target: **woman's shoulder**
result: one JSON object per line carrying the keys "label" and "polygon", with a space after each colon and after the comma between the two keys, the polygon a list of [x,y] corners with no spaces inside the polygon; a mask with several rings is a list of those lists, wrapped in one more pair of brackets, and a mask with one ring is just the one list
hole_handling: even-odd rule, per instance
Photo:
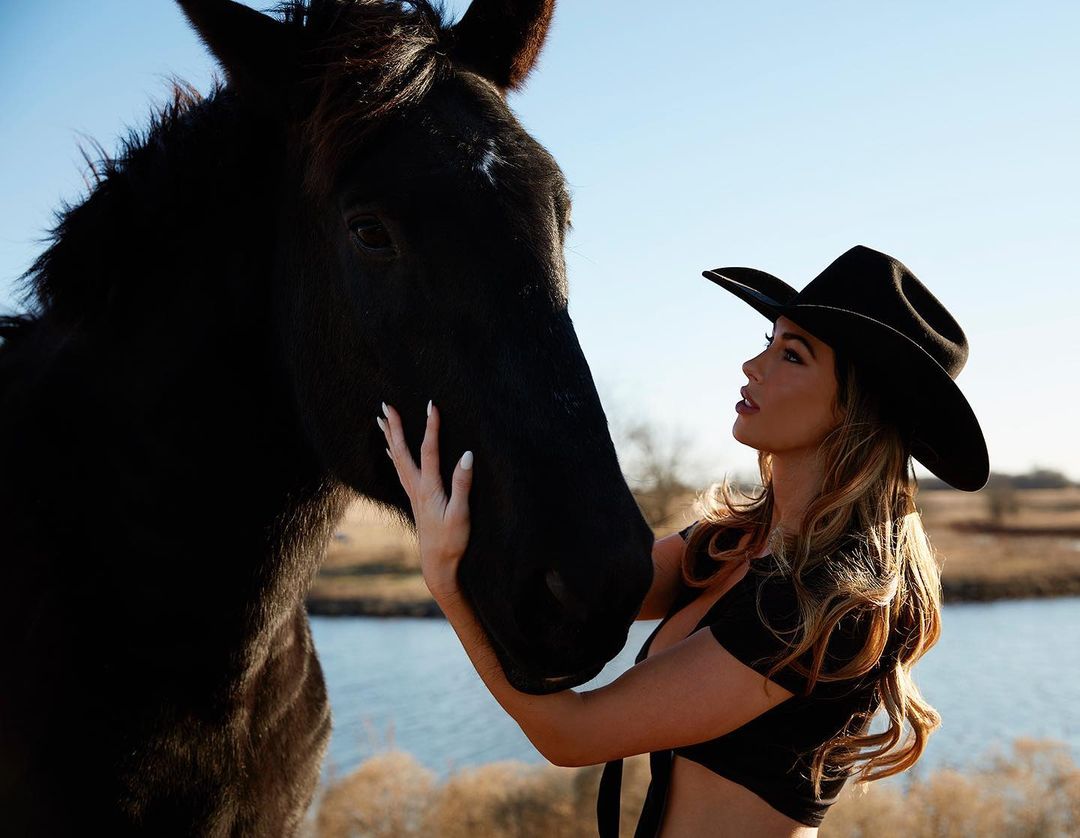
{"label": "woman's shoulder", "polygon": [[[709,616],[710,629],[722,644],[732,643],[746,653],[742,657],[768,659],[782,655],[807,630],[805,613],[794,582],[788,572],[770,554],[750,561],[746,576],[722,600]],[[862,654],[874,630],[874,609],[860,605],[848,609],[832,624],[819,623],[817,628],[825,630],[824,642],[825,650],[822,672],[835,674]],[[854,687],[867,686],[875,680],[895,657],[890,643],[870,671],[854,678],[822,687],[819,694],[847,693]],[[802,656],[802,663],[808,667],[813,663],[812,650]],[[818,587],[818,594],[828,600],[828,592]],[[825,604],[825,611],[831,610],[831,605]],[[839,604],[833,599],[832,606]]]}

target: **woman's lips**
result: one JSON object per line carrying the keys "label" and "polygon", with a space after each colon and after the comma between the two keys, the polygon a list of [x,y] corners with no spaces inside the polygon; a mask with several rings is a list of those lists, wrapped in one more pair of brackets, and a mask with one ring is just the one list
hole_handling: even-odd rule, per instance
{"label": "woman's lips", "polygon": [[751,414],[759,411],[760,407],[751,400],[747,393],[746,387],[739,389],[743,399],[736,403],[736,411],[741,414]]}

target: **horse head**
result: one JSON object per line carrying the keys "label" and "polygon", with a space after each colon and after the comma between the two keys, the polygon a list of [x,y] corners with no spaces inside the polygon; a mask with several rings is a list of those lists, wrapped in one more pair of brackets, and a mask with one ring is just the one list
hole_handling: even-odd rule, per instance
{"label": "horse head", "polygon": [[620,650],[651,580],[653,536],[623,478],[596,389],[569,315],[563,247],[570,222],[570,195],[556,161],[520,124],[506,103],[534,66],[552,18],[553,0],[475,0],[459,23],[449,26],[426,0],[402,3],[379,0],[298,0],[284,4],[280,20],[228,0],[178,0],[189,20],[223,67],[238,104],[267,122],[267,139],[283,148],[280,168],[265,172],[280,198],[267,220],[274,232],[267,286],[282,370],[308,442],[328,474],[408,519],[412,513],[375,421],[384,400],[401,411],[410,448],[417,459],[429,397],[441,408],[440,457],[446,485],[462,451],[475,451],[470,541],[459,567],[460,581],[515,688],[538,694],[588,681]]}

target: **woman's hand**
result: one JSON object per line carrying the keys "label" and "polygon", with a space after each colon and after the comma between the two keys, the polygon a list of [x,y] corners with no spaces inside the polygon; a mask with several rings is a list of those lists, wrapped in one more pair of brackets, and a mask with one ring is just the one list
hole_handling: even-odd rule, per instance
{"label": "woman's hand", "polygon": [[407,446],[400,417],[396,410],[383,403],[382,407],[387,419],[376,417],[388,443],[387,452],[395,466],[400,481],[410,499],[418,536],[422,571],[425,582],[436,601],[457,595],[457,565],[467,546],[470,530],[468,495],[472,480],[472,451],[466,451],[452,474],[451,496],[447,501],[440,473],[438,440],[439,416],[437,408],[429,400],[427,424],[421,447],[421,466],[418,470]]}

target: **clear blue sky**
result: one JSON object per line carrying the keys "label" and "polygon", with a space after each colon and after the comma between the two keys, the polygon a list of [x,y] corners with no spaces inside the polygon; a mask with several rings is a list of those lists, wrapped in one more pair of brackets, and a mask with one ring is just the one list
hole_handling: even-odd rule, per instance
{"label": "clear blue sky", "polygon": [[[862,242],[904,261],[956,315],[968,334],[972,354],[958,381],[981,419],[995,471],[1022,471],[1037,465],[1060,469],[1079,480],[1080,259],[1080,97],[1080,4],[1063,2],[822,2],[740,3],[697,0],[675,3],[561,0],[540,66],[510,106],[559,161],[573,189],[575,229],[569,242],[570,310],[613,426],[640,415],[689,440],[689,463],[703,480],[754,469],[754,454],[730,438],[743,360],[759,350],[768,322],[699,274],[703,268],[730,265],[758,266],[800,288],[849,246]],[[0,9],[0,167],[0,309],[13,308],[12,281],[32,262],[61,197],[73,202],[85,193],[79,133],[95,137],[111,154],[128,126],[144,127],[151,108],[164,100],[170,72],[207,91],[213,63],[171,0],[52,0],[47,3],[5,3]],[[468,3],[456,0],[447,5],[455,18]]]}

